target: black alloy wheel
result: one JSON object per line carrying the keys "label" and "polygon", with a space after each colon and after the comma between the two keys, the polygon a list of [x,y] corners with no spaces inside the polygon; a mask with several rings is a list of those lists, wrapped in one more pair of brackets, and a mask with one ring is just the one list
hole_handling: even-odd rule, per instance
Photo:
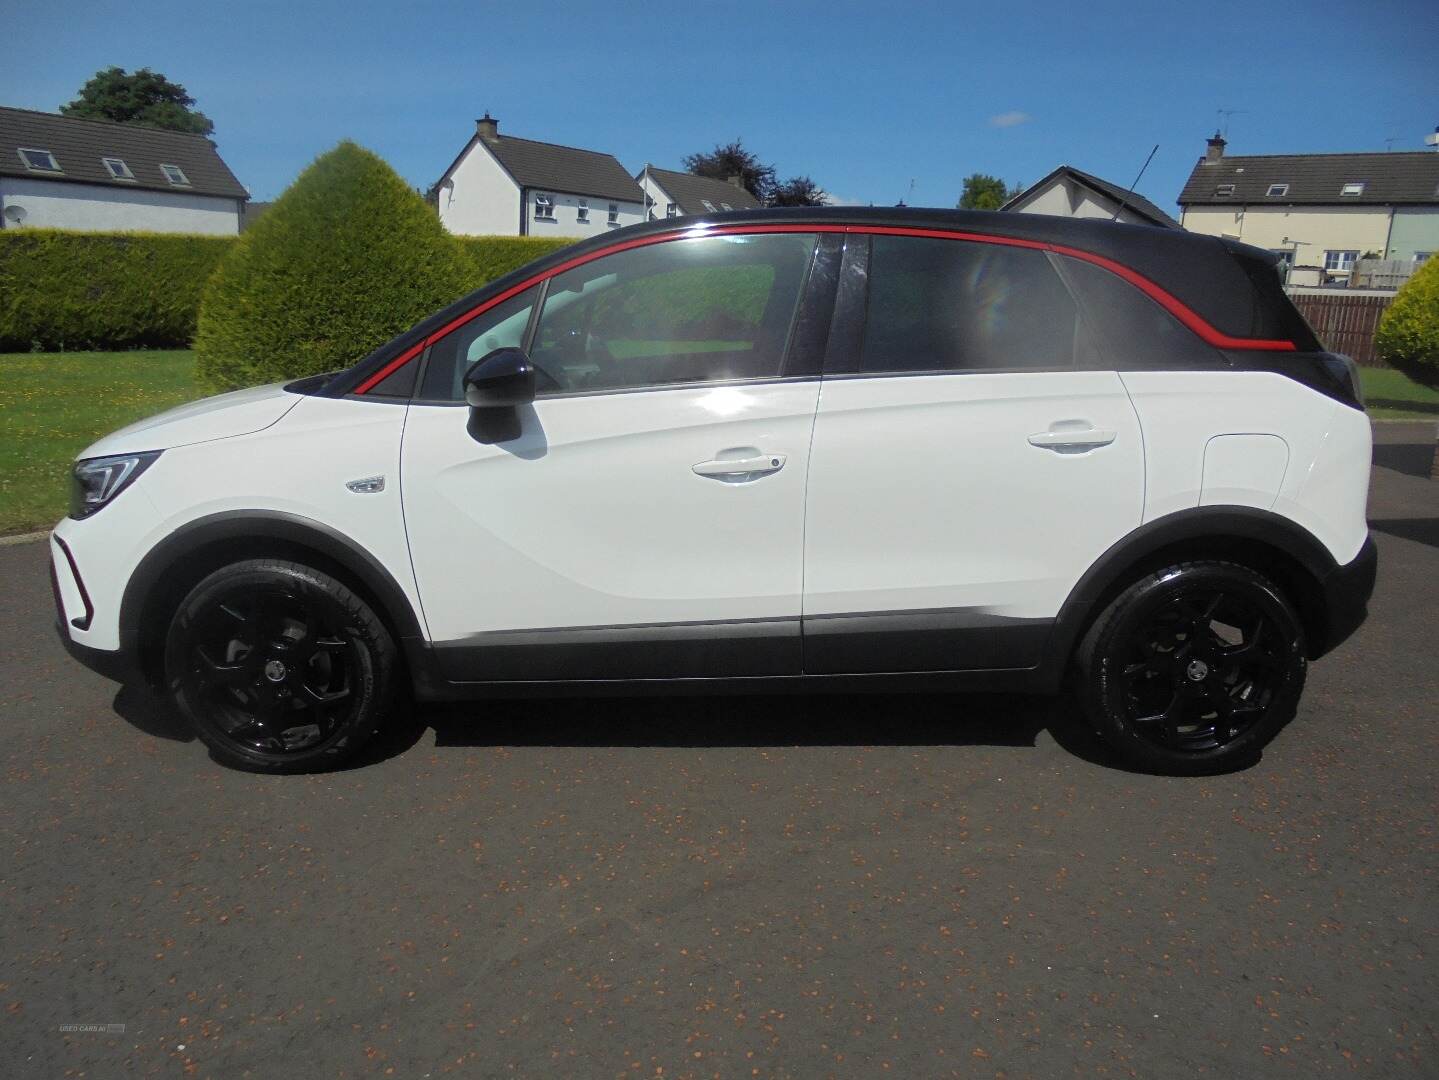
{"label": "black alloy wheel", "polygon": [[167,674],[173,699],[217,757],[229,764],[265,771],[292,772],[333,764],[355,750],[377,727],[394,663],[394,643],[367,604],[339,582],[309,567],[270,560],[254,560],[218,570],[195,587],[177,612],[167,643]]}
{"label": "black alloy wheel", "polygon": [[1293,714],[1304,680],[1306,661],[1302,628],[1294,609],[1272,583],[1245,567],[1214,562],[1180,564],[1141,579],[1119,596],[1096,621],[1081,648],[1082,694],[1095,727],[1130,763],[1152,771],[1195,773],[1221,771],[1250,760]]}

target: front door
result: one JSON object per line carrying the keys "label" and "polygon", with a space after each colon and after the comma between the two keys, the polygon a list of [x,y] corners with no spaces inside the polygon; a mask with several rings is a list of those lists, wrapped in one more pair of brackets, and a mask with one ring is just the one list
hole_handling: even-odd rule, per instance
{"label": "front door", "polygon": [[[1135,413],[1116,371],[1102,370],[1074,302],[1044,251],[963,240],[875,235],[866,265],[850,268],[840,296],[850,296],[848,281],[869,280],[862,311],[839,311],[816,422],[808,491],[804,601],[804,666],[807,673],[1023,668],[1037,663],[1054,618],[1077,580],[1109,546],[1141,523],[1144,492],[1142,441]],[[866,259],[857,236],[846,258]]]}
{"label": "front door", "polygon": [[[798,673],[804,485],[819,383],[815,376],[797,377],[785,369],[787,347],[817,244],[813,235],[784,234],[674,239],[612,254],[575,267],[463,325],[430,348],[420,390],[410,408],[403,444],[403,499],[414,568],[429,632],[448,678],[461,681],[655,678]],[[540,396],[522,412],[520,437],[494,445],[477,441],[463,399],[462,376],[472,362],[496,347],[525,345],[540,376]]]}

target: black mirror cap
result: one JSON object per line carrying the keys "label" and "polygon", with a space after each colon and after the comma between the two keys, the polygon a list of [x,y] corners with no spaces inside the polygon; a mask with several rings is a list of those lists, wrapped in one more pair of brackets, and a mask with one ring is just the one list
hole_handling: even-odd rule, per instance
{"label": "black mirror cap", "polygon": [[507,347],[494,350],[477,361],[466,374],[464,379],[466,402],[474,408],[509,408],[533,403],[536,391],[535,369],[525,352],[521,348]]}

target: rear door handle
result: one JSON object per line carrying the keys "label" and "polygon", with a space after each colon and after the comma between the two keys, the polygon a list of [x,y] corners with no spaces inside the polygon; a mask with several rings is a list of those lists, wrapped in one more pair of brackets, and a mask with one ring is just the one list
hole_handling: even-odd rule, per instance
{"label": "rear door handle", "polygon": [[1068,429],[1052,430],[1031,434],[1027,441],[1034,446],[1059,452],[1087,450],[1107,445],[1115,441],[1118,433],[1114,430],[1091,428],[1078,430]]}
{"label": "rear door handle", "polygon": [[783,467],[787,460],[787,454],[765,454],[742,458],[714,459],[692,465],[693,472],[701,477],[730,480],[757,477],[776,472]]}

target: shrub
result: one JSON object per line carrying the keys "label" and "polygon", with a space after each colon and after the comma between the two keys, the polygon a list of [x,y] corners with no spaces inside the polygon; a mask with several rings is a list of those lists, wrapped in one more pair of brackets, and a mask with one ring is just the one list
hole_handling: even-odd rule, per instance
{"label": "shrub", "polygon": [[532,261],[568,245],[572,240],[541,237],[479,236],[458,236],[458,240],[467,264],[467,290],[477,288],[506,274]]}
{"label": "shrub", "polygon": [[0,230],[0,351],[103,349],[187,346],[194,335],[201,292],[207,278],[236,241],[234,237],[135,233],[102,233],[31,229]]}
{"label": "shrub", "polygon": [[1382,358],[1417,382],[1427,386],[1439,387],[1439,258],[1430,258],[1400,290],[1382,317],[1375,339],[1376,348]]}
{"label": "shrub", "polygon": [[214,273],[203,294],[196,342],[198,374],[210,386],[227,388],[292,378],[348,366],[382,343],[468,290],[469,268],[458,247],[420,197],[379,157],[347,140],[315,160],[239,240]]}

